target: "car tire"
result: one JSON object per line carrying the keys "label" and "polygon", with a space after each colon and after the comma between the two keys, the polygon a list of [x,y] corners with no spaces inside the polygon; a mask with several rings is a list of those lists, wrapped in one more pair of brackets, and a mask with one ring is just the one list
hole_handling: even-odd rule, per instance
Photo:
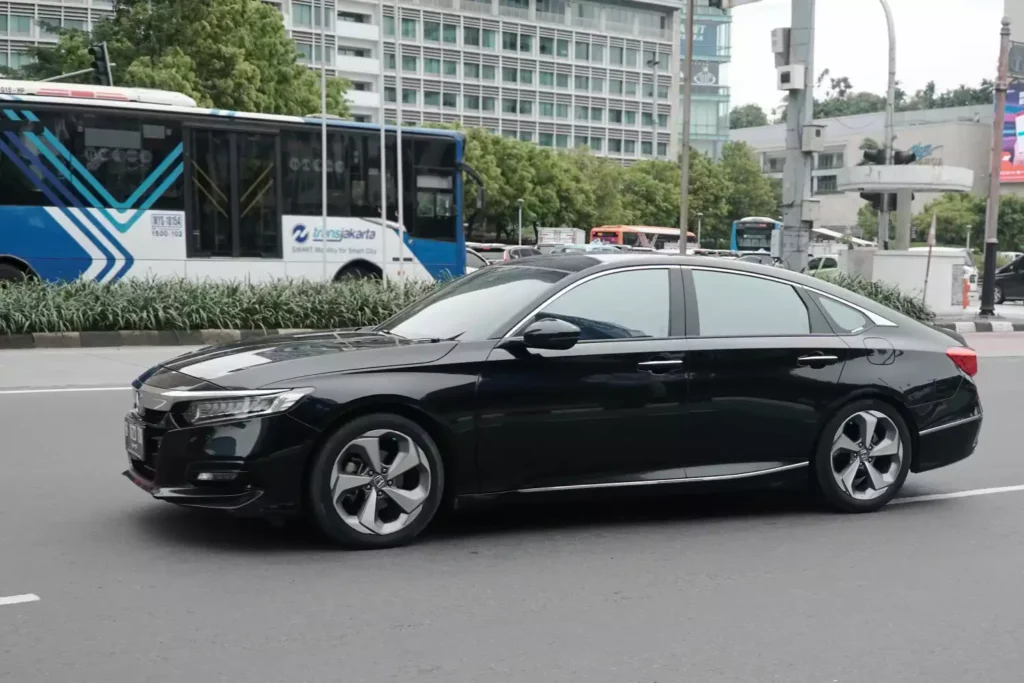
{"label": "car tire", "polygon": [[[867,399],[853,402],[843,407],[831,418],[822,431],[812,466],[814,485],[827,506],[839,512],[854,513],[874,512],[882,508],[896,496],[909,473],[912,455],[912,443],[909,429],[897,410],[887,402],[875,399]],[[873,423],[874,431],[869,443],[863,439],[863,434]]]}
{"label": "car tire", "polygon": [[0,263],[0,282],[21,282],[28,279],[28,275],[22,270],[13,265],[4,263]]}
{"label": "car tire", "polygon": [[[315,523],[326,536],[339,545],[351,549],[380,549],[401,546],[414,540],[432,521],[441,503],[445,482],[443,461],[439,449],[426,430],[412,420],[394,414],[379,413],[359,417],[341,427],[317,451],[307,484],[310,508]],[[371,452],[375,443],[377,447],[376,458]],[[395,468],[403,468],[402,472],[395,473]]]}
{"label": "car tire", "polygon": [[1003,289],[1000,285],[996,284],[994,287],[994,299],[995,303],[1000,304],[1005,303],[1005,295]]}

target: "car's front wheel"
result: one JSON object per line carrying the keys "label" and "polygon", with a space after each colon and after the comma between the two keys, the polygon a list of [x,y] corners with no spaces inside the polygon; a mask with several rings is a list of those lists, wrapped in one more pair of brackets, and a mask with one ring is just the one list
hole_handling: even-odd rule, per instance
{"label": "car's front wheel", "polygon": [[843,512],[870,512],[879,510],[897,495],[909,472],[911,457],[911,441],[908,429],[900,414],[890,405],[883,401],[871,399],[853,402],[842,409],[832,418],[823,431],[816,453],[814,472],[817,487],[828,506]]}
{"label": "car's front wheel", "polygon": [[440,451],[430,435],[418,424],[401,416],[383,413],[362,416],[345,425],[329,438],[316,455],[308,483],[311,510],[318,527],[335,542],[352,549],[375,549],[399,546],[415,539],[431,521],[440,505],[444,484],[444,471]]}
{"label": "car's front wheel", "polygon": [[1000,304],[1005,303],[1005,296],[1004,291],[1001,285],[997,284],[994,287],[994,299],[995,303]]}

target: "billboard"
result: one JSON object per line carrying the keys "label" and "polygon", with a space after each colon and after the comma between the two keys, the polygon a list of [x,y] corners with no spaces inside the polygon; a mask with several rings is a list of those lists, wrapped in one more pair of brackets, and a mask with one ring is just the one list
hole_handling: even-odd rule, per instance
{"label": "billboard", "polygon": [[1002,157],[1000,173],[1000,181],[1006,183],[1024,183],[1024,98],[1024,81],[1016,80],[1010,83],[1007,93],[1007,100],[1003,123],[1003,132]]}

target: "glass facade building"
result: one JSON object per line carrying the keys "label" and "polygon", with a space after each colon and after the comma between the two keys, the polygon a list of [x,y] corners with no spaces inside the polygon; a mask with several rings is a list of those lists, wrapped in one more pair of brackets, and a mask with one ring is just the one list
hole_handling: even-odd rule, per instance
{"label": "glass facade building", "polygon": [[[731,54],[731,14],[708,7],[707,0],[698,0],[694,21],[694,30],[691,121],[691,147],[716,158],[720,155],[722,146],[729,138],[729,112],[730,98],[728,82],[728,66]],[[685,16],[682,16],[681,45],[681,55],[685,56]]]}

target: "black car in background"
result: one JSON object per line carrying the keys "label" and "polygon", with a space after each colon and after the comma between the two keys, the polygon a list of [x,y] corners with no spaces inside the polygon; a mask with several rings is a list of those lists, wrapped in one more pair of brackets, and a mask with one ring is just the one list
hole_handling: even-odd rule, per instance
{"label": "black car in background", "polygon": [[774,268],[727,260],[661,255],[575,254],[521,259],[481,269],[440,289],[374,329],[280,336],[201,349],[156,366],[135,380],[136,406],[124,422],[129,465],[125,475],[156,498],[179,504],[270,517],[307,513],[330,538],[352,548],[380,548],[410,542],[428,525],[442,503],[576,491],[654,487],[677,493],[710,483],[806,481],[835,509],[848,512],[878,511],[896,495],[908,474],[946,466],[973,453],[982,421],[974,352],[952,337],[827,282]]}

